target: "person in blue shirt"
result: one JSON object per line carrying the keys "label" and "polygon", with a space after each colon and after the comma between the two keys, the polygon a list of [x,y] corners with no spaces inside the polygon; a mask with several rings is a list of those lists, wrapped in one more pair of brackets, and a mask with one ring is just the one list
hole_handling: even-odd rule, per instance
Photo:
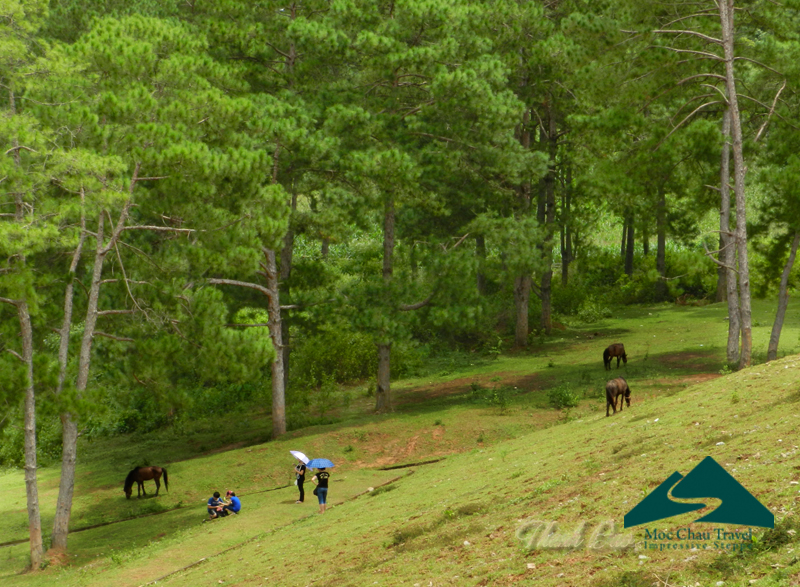
{"label": "person in blue shirt", "polygon": [[229,500],[229,503],[223,506],[224,515],[231,513],[237,514],[241,508],[241,503],[235,492],[228,490],[225,497]]}
{"label": "person in blue shirt", "polygon": [[213,496],[208,500],[207,505],[207,510],[211,520],[219,517],[218,511],[219,513],[224,503],[220,498],[220,492],[214,492]]}

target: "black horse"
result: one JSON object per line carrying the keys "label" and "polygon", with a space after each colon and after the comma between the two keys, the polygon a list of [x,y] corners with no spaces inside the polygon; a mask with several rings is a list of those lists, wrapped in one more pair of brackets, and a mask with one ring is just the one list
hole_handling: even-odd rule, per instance
{"label": "black horse", "polygon": [[612,358],[617,357],[617,369],[619,366],[620,358],[622,359],[624,364],[627,364],[627,356],[625,352],[624,345],[621,343],[615,343],[606,348],[603,354],[604,365],[606,370],[610,370],[611,366]]}
{"label": "black horse", "polygon": [[149,480],[155,480],[157,489],[156,496],[158,495],[161,485],[160,480],[163,474],[165,488],[168,490],[168,477],[166,468],[154,466],[136,467],[127,475],[124,485],[124,491],[128,500],[131,496],[133,483],[137,482],[137,497],[141,497],[143,493],[146,497],[146,492],[144,488],[144,481]]}
{"label": "black horse", "polygon": [[606,416],[609,417],[609,406],[613,406],[613,412],[615,415],[616,411],[617,400],[619,397],[620,413],[623,409],[623,397],[629,408],[631,406],[630,401],[631,391],[625,379],[621,377],[606,382],[606,397],[607,401],[606,412]]}

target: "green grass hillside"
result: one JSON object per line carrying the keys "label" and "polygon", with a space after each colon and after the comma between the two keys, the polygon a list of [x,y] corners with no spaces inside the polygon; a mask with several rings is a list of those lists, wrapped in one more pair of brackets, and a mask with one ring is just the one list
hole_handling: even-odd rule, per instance
{"label": "green grass hillside", "polygon": [[[258,429],[265,424],[264,414],[234,416],[216,430],[199,427],[191,434],[169,431],[147,437],[118,437],[83,444],[72,526],[70,538],[70,561],[56,561],[41,573],[25,574],[27,543],[0,547],[0,584],[36,587],[58,583],[65,586],[216,585],[565,585],[635,586],[671,585],[800,585],[798,425],[800,421],[800,359],[797,355],[798,323],[789,321],[783,334],[785,358],[724,376],[725,309],[718,305],[699,308],[663,306],[629,309],[615,319],[563,333],[496,361],[464,361],[426,377],[396,383],[396,412],[388,416],[368,415],[368,397],[340,408],[338,423],[295,431],[276,442],[263,442]],[[729,553],[698,541],[697,550],[655,551],[644,549],[645,528],[622,529],[623,515],[676,470],[685,475],[706,456],[711,456],[775,514],[776,530],[757,529],[746,553]],[[331,509],[321,517],[310,493],[304,505],[295,505],[289,448],[336,461],[330,492]],[[608,377],[600,356],[607,343],[625,341],[630,362],[610,375],[625,374],[633,391],[632,407],[606,419],[602,386]],[[171,491],[156,498],[125,501],[121,481],[137,460],[168,467]],[[24,485],[20,471],[0,475],[0,487],[10,511],[0,519],[0,543],[25,539]],[[584,543],[572,549],[526,548],[532,521],[557,522],[559,535],[577,533]],[[204,501],[214,489],[236,488],[243,498],[243,514],[203,524]],[[593,530],[611,521],[631,549],[588,549]],[[57,492],[57,469],[40,471],[42,505],[47,528]],[[646,525],[648,530],[734,528],[713,524],[690,524],[699,514],[695,512]],[[770,306],[756,304],[755,348],[766,348]],[[559,411],[548,403],[555,390],[578,398],[578,407]],[[428,460],[434,463],[391,469],[385,467]]]}

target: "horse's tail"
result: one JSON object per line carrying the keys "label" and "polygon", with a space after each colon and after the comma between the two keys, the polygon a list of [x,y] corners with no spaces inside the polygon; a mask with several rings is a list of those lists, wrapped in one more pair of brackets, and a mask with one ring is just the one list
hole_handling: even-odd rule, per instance
{"label": "horse's tail", "polygon": [[606,363],[610,361],[610,352],[609,348],[606,348],[603,353],[603,359]]}
{"label": "horse's tail", "polygon": [[166,468],[162,468],[163,475],[165,488],[168,492],[168,476]]}

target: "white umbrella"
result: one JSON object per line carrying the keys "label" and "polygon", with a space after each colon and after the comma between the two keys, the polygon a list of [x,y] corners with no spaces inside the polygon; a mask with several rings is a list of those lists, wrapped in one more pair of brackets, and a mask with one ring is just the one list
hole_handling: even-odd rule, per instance
{"label": "white umbrella", "polygon": [[309,461],[308,457],[303,453],[299,451],[290,450],[289,452],[296,458],[301,461],[305,464]]}

